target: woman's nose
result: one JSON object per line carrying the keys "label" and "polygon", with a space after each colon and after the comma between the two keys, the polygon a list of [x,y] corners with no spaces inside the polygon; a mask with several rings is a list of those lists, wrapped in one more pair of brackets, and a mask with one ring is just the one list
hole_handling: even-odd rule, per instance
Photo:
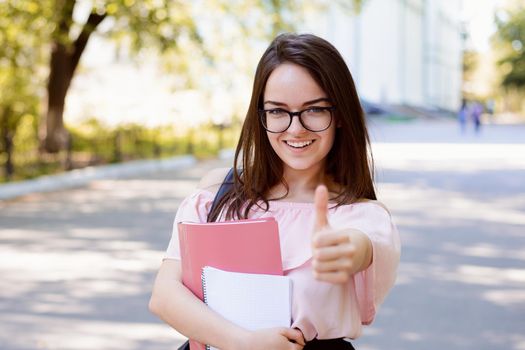
{"label": "woman's nose", "polygon": [[307,131],[302,124],[299,118],[299,116],[294,116],[293,118],[292,116],[292,121],[287,131],[288,133],[295,134],[299,134]]}

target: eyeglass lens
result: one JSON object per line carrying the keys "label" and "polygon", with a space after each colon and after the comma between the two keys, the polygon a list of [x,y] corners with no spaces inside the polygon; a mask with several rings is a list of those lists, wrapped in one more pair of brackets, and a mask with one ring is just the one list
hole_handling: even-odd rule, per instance
{"label": "eyeglass lens", "polygon": [[[321,131],[327,129],[331,122],[331,113],[330,109],[322,108],[312,108],[302,111],[298,116],[300,121],[305,128],[311,131]],[[271,132],[283,132],[288,129],[292,122],[292,117],[288,111],[281,109],[275,109],[271,110],[265,110],[264,113],[263,123],[267,130]]]}

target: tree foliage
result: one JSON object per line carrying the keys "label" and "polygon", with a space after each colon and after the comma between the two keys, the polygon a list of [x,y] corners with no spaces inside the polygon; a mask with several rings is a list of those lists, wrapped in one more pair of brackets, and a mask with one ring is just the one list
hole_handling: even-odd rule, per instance
{"label": "tree foliage", "polygon": [[[48,88],[48,102],[42,147],[49,152],[57,152],[68,144],[68,135],[63,124],[63,115],[65,98],[81,56],[91,35],[103,21],[111,23],[106,34],[121,40],[127,39],[133,50],[137,51],[144,47],[158,47],[161,52],[179,50],[178,43],[186,41],[201,44],[198,21],[202,14],[192,11],[200,5],[206,11],[221,10],[226,14],[233,14],[234,22],[242,28],[254,18],[245,16],[253,9],[261,10],[264,20],[269,21],[269,25],[262,26],[271,29],[271,37],[281,30],[292,30],[294,26],[294,14],[304,2],[297,0],[248,0],[244,1],[204,0],[190,2],[182,0],[94,0],[86,20],[78,21],[74,15],[75,9],[80,4],[80,0],[54,0],[55,15],[51,59]],[[362,0],[352,0],[350,3],[359,5]],[[319,1],[320,6],[325,2]]]}
{"label": "tree foliage", "polygon": [[517,6],[514,8],[503,10],[496,16],[497,33],[495,37],[495,43],[498,52],[501,52],[502,57],[499,62],[503,71],[502,84],[505,87],[511,87],[521,89],[525,88],[525,8],[522,6]]}
{"label": "tree foliage", "polygon": [[[65,99],[76,70],[89,40],[92,35],[103,22],[108,23],[105,34],[121,41],[126,41],[131,51],[137,51],[143,47],[156,47],[163,51],[170,47],[176,47],[178,42],[182,38],[197,42],[200,40],[194,18],[191,13],[191,3],[183,0],[96,0],[92,1],[68,0],[48,0],[49,5],[54,9],[53,16],[48,22],[53,25],[51,44],[51,54],[47,92],[48,99],[47,110],[42,129],[42,148],[48,152],[57,152],[66,147],[70,142],[69,135],[64,127],[63,118]],[[82,7],[87,8],[84,18],[81,13]]]}
{"label": "tree foliage", "polygon": [[[63,122],[64,105],[68,90],[90,39],[95,32],[112,39],[128,54],[137,54],[143,50],[152,48],[170,58],[166,61],[174,75],[183,76],[197,66],[197,76],[205,73],[196,62],[204,62],[211,71],[215,62],[221,60],[235,60],[237,51],[243,49],[239,42],[247,43],[248,38],[266,42],[279,32],[295,30],[300,22],[303,9],[308,5],[321,11],[333,2],[326,0],[307,1],[299,0],[106,0],[0,0],[0,137],[0,151],[8,154],[7,163],[11,161],[10,156],[17,127],[24,116],[40,116],[42,147],[49,152],[56,152],[64,148],[70,140]],[[219,42],[205,38],[203,34],[210,26],[205,21],[210,18],[220,18],[223,23],[211,25],[211,32],[224,32],[224,23],[230,27],[231,42]],[[366,0],[338,0],[337,3],[343,11],[358,11]],[[237,61],[238,66],[242,68],[244,62]],[[42,99],[48,99],[44,105]]]}
{"label": "tree foliage", "polygon": [[4,173],[6,178],[10,178],[14,170],[12,158],[14,147],[14,138],[18,127],[23,118],[34,118],[39,112],[39,103],[42,93],[43,75],[39,68],[45,59],[45,49],[41,44],[46,36],[47,23],[43,20],[43,9],[38,2],[27,1],[13,2],[0,2],[0,50],[0,153],[4,153]]}

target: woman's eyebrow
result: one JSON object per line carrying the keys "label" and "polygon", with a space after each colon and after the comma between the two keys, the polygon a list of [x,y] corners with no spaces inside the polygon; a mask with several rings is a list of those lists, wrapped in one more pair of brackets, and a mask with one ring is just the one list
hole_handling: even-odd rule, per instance
{"label": "woman's eyebrow", "polygon": [[278,106],[287,106],[287,104],[282,102],[273,101],[269,100],[265,101],[264,100],[264,104],[272,104]]}
{"label": "woman's eyebrow", "polygon": [[307,101],[303,103],[303,106],[314,104],[320,102],[330,102],[330,99],[329,99],[325,97],[321,97],[323,98],[318,98],[313,100]]}
{"label": "woman's eyebrow", "polygon": [[[314,104],[320,102],[330,102],[330,99],[329,99],[325,97],[321,97],[316,99],[304,102],[302,105],[303,106]],[[265,103],[263,104],[272,104],[278,106],[289,106],[285,103],[276,101],[268,100],[263,102]]]}

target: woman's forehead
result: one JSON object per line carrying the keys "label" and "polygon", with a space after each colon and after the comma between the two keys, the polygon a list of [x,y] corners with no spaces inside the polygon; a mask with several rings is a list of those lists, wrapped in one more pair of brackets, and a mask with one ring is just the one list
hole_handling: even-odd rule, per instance
{"label": "woman's forehead", "polygon": [[311,101],[328,96],[305,68],[295,64],[285,63],[278,66],[270,75],[267,81],[264,92],[264,101],[271,101],[283,103],[289,105],[301,105],[307,101]]}

